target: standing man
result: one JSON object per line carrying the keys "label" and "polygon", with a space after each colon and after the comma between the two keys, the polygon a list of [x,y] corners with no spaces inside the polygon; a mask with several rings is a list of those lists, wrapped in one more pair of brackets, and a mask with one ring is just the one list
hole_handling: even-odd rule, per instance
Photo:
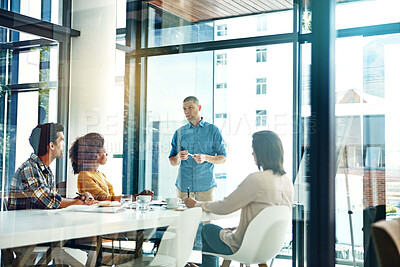
{"label": "standing man", "polygon": [[52,209],[63,208],[72,205],[90,205],[96,203],[90,193],[85,193],[85,195],[75,199],[63,198],[57,193],[54,176],[49,166],[55,159],[63,157],[64,144],[63,125],[56,123],[46,123],[35,127],[32,131],[29,141],[34,151],[31,155],[17,170],[12,178],[8,200],[8,210],[35,209]]}
{"label": "standing man", "polygon": [[190,191],[190,197],[194,197],[200,201],[212,201],[214,198],[214,192],[216,185],[213,172],[214,168],[214,164],[223,164],[226,160],[226,145],[218,128],[214,125],[204,121],[200,114],[201,106],[198,99],[192,95],[184,99],[183,104],[183,109],[186,119],[190,122],[175,131],[171,144],[172,148],[169,157],[170,164],[173,166],[180,166],[176,182],[178,197],[184,200],[188,197],[188,191]]}

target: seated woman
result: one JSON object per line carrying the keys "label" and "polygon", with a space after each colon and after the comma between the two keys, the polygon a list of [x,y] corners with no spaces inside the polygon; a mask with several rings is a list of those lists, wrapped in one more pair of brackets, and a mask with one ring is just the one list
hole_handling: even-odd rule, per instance
{"label": "seated woman", "polygon": [[[74,174],[78,174],[77,184],[79,193],[90,192],[96,200],[102,201],[106,200],[115,201],[120,201],[122,196],[116,196],[114,192],[113,187],[110,182],[107,181],[106,177],[102,172],[98,171],[98,166],[106,164],[108,155],[104,147],[104,140],[103,136],[97,133],[89,133],[81,137],[78,137],[73,143],[69,151],[69,157],[71,161]],[[139,194],[153,195],[153,192],[149,190],[144,190]],[[134,194],[134,200],[138,194]]]}
{"label": "seated woman", "polygon": [[[262,131],[254,133],[252,143],[254,160],[260,171],[248,175],[241,183],[235,191],[221,201],[205,202],[197,202],[196,200],[189,198],[185,201],[186,206],[190,208],[195,207],[202,207],[203,211],[208,211],[217,214],[228,214],[242,208],[239,226],[235,230],[229,229],[223,229],[217,225],[211,224],[204,225],[202,231],[203,251],[229,255],[235,253],[239,248],[243,239],[246,230],[250,222],[266,207],[277,205],[286,205],[290,207],[292,203],[294,191],[292,181],[287,177],[283,167],[283,149],[281,141],[277,134],[271,131]],[[218,257],[209,255],[202,255],[202,267],[218,267]]]}

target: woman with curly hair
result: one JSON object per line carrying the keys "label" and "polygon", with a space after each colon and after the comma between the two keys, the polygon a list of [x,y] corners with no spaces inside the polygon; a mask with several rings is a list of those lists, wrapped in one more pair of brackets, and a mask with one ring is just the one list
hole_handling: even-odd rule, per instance
{"label": "woman with curly hair", "polygon": [[[102,135],[98,133],[89,133],[76,139],[69,150],[69,157],[71,161],[74,174],[78,174],[77,184],[79,193],[90,192],[96,200],[105,201],[103,200],[117,201],[121,201],[121,196],[116,196],[113,187],[110,182],[108,182],[104,173],[98,171],[99,166],[106,164],[108,155],[104,147],[104,139]],[[152,191],[148,190],[144,190],[140,194],[152,195]],[[139,194],[135,194],[134,198]]]}

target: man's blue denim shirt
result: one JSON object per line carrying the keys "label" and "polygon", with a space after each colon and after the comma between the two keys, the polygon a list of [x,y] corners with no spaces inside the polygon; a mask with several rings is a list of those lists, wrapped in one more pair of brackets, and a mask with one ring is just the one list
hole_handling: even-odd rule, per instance
{"label": "man's blue denim shirt", "polygon": [[[206,122],[202,119],[195,128],[190,122],[177,130],[175,132],[171,143],[172,147],[169,157],[177,155],[180,151],[185,150],[192,154],[204,154],[213,156],[218,155],[222,155],[226,157],[226,145],[222,137],[220,130],[214,125]],[[191,192],[205,192],[216,186],[213,172],[214,168],[214,164],[206,162],[199,164],[189,155],[188,159],[181,161],[175,186],[182,192],[185,192],[189,186]]]}

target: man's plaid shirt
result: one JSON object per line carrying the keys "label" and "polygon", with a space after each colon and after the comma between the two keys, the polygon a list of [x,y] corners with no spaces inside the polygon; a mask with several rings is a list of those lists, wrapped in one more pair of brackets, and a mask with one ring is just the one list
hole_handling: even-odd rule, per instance
{"label": "man's plaid shirt", "polygon": [[58,208],[61,202],[61,196],[57,193],[56,189],[54,176],[50,168],[46,167],[39,157],[33,153],[32,153],[29,159],[24,162],[17,170],[12,179],[8,199],[8,210],[35,209],[54,209]]}

